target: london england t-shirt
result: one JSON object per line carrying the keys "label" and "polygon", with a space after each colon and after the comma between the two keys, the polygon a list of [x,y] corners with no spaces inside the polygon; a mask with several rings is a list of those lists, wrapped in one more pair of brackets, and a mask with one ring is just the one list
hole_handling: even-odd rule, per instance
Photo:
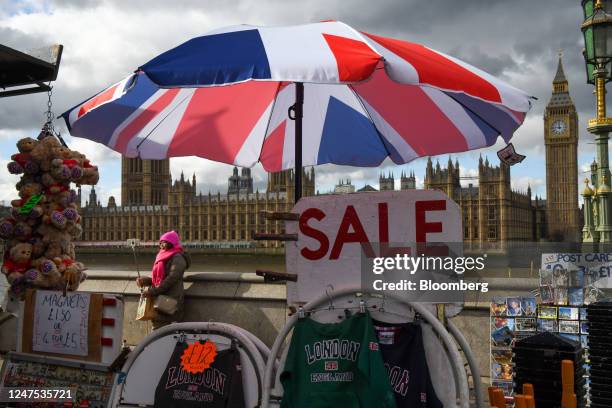
{"label": "london england t-shirt", "polygon": [[280,378],[284,391],[281,408],[394,408],[395,402],[369,314],[359,313],[339,323],[326,324],[317,322],[309,318],[299,319],[295,325],[285,366]]}
{"label": "london england t-shirt", "polygon": [[244,408],[244,401],[240,357],[239,351],[235,348],[219,351],[210,367],[201,373],[194,374],[184,371],[181,367],[181,356],[188,345],[184,342],[177,342],[166,368],[156,388],[154,407],[165,408],[180,408],[184,407],[191,408]]}
{"label": "london england t-shirt", "polygon": [[379,343],[384,363],[388,373],[391,385],[395,395],[398,408],[444,408],[436,394],[431,381],[422,339],[422,329],[420,325],[415,323],[395,324],[386,323],[374,320],[374,327]]}

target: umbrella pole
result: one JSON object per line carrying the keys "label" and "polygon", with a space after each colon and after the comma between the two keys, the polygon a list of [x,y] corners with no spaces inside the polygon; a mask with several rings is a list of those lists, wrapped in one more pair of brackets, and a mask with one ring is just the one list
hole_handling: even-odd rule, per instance
{"label": "umbrella pole", "polygon": [[296,101],[294,106],[295,108],[295,145],[294,149],[295,153],[295,173],[294,178],[295,182],[294,201],[296,204],[302,195],[302,122],[303,112],[304,90],[304,84],[300,82],[296,82]]}

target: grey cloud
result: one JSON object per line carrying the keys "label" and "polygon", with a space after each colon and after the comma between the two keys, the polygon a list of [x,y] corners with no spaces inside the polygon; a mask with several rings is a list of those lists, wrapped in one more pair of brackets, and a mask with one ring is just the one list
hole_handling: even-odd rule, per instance
{"label": "grey cloud", "polygon": [[[152,15],[159,24],[155,27],[131,26],[136,37],[127,34],[119,40],[116,36],[99,38],[100,44],[91,44],[91,49],[66,47],[54,102],[56,113],[60,113],[118,79],[156,53],[218,26],[243,23],[267,25],[302,23],[328,19],[342,20],[360,30],[421,43],[464,60],[538,97],[528,117],[534,122],[518,131],[515,144],[533,160],[543,159],[542,144],[543,131],[542,114],[550,96],[559,48],[563,48],[565,73],[570,83],[570,92],[578,110],[580,121],[581,151],[592,152],[591,137],[585,130],[586,120],[594,115],[593,87],[585,83],[584,64],[581,53],[583,45],[580,30],[582,15],[578,1],[539,2],[531,0],[495,1],[482,0],[440,1],[392,0],[382,2],[329,0],[325,1],[247,0],[229,1],[223,0],[130,0],[53,0],[50,7],[55,14],[70,13],[71,24],[79,25],[78,12],[91,13],[128,19],[130,15]],[[35,129],[42,125],[45,95],[31,95],[0,101],[0,121],[5,129]],[[50,38],[0,26],[1,41],[23,49],[37,46]],[[201,25],[186,27],[177,25],[171,16],[189,16],[195,13],[204,13],[208,20]],[[322,166],[316,169],[322,178],[332,180],[355,169]],[[111,61],[98,61],[97,45],[114,46],[116,53]],[[379,169],[367,169],[354,183],[360,182],[377,185]],[[262,169],[254,170],[255,185],[263,188],[267,179]],[[74,72],[91,73],[87,82],[74,82]],[[223,192],[227,171],[217,170],[221,181],[216,186]],[[418,161],[405,167],[422,168],[423,163]],[[68,43],[69,38],[51,38],[55,41]],[[16,12],[0,6],[0,13]],[[108,22],[100,18],[100,27]],[[168,33],[163,37],[159,34],[163,29]],[[135,24],[133,18],[124,24]]]}

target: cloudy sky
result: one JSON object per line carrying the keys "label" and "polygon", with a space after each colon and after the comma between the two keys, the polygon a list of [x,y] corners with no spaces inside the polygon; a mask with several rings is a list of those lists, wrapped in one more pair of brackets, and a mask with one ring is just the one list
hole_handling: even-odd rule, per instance
{"label": "cloudy sky", "polygon": [[[0,0],[0,43],[23,51],[57,42],[65,46],[58,78],[54,85],[54,113],[59,114],[130,73],[138,66],[160,53],[206,31],[223,26],[245,23],[256,25],[284,25],[332,19],[341,20],[361,30],[421,43],[464,60],[539,98],[513,139],[518,151],[528,156],[524,162],[512,168],[512,182],[515,189],[526,189],[529,184],[537,195],[545,196],[545,173],[542,113],[550,97],[559,51],[563,49],[563,63],[570,85],[570,93],[577,107],[580,123],[579,180],[594,157],[592,137],[586,130],[586,122],[594,113],[593,87],[585,83],[580,26],[582,15],[579,0],[534,1],[530,0],[440,0],[424,1],[402,0],[231,0]],[[0,98],[0,168],[4,168],[18,138],[37,135],[44,120],[47,94]],[[400,167],[386,162],[380,168],[366,169],[326,165],[317,168],[317,188],[322,192],[332,189],[339,179],[349,177],[358,188],[367,183],[377,187],[379,171],[393,171],[397,178],[401,170],[415,170],[418,184],[423,185],[425,158]],[[101,182],[97,189],[104,205],[109,195],[120,196],[120,162],[118,154],[101,145],[68,136],[62,122],[56,121],[56,128],[60,129],[71,147],[87,154],[101,167]],[[195,171],[201,190],[224,191],[232,167],[196,158],[172,159],[173,176],[178,177],[183,168],[188,176]],[[495,153],[503,144],[499,144],[490,148],[458,155],[463,176],[476,174],[478,156],[482,153],[497,163]],[[15,178],[0,172],[0,201],[13,199]],[[266,173],[258,165],[253,172],[260,191],[265,188]],[[439,161],[446,164],[447,156],[442,156]]]}

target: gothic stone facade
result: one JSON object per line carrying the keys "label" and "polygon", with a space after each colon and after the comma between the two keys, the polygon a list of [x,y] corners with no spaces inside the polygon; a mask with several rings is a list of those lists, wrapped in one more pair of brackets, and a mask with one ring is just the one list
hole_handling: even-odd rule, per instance
{"label": "gothic stone facade", "polygon": [[580,242],[582,224],[578,202],[578,169],[577,158],[578,136],[578,116],[573,102],[569,94],[568,82],[564,74],[561,58],[559,56],[558,67],[553,82],[553,91],[544,113],[544,134],[546,157],[546,185],[547,219],[549,239],[553,241],[563,241]]}
{"label": "gothic stone facade", "polygon": [[510,241],[536,241],[546,236],[545,225],[545,213],[544,202],[536,197],[533,201],[530,188],[525,192],[511,190],[509,166],[502,164],[498,166],[490,165],[487,158],[484,162],[481,156],[478,167],[478,186],[462,187],[460,183],[461,178],[458,161],[453,164],[449,157],[447,168],[441,168],[440,164],[433,165],[431,159],[428,160],[425,178],[425,188],[442,190],[461,207],[464,232],[464,242],[484,246],[494,243]]}
{"label": "gothic stone facade", "polygon": [[[228,189],[226,193],[208,194],[197,193],[195,174],[190,181],[181,174],[180,179],[157,190],[164,195],[159,201],[156,194],[148,194],[142,183],[137,181],[147,169],[159,169],[161,174],[150,172],[152,181],[166,176],[167,160],[148,163],[152,161],[145,160],[130,166],[122,166],[126,171],[121,175],[127,190],[128,205],[117,206],[112,196],[106,207],[101,206],[97,199],[94,188],[90,193],[90,198],[82,210],[84,232],[83,241],[113,242],[124,241],[130,238],[136,238],[146,242],[156,242],[162,232],[172,229],[177,230],[185,242],[249,242],[256,232],[283,233],[283,221],[271,221],[264,218],[261,211],[289,211],[293,205],[293,170],[269,174],[267,191],[263,193],[252,191],[253,184],[250,172],[243,170],[240,177],[236,168],[228,180]],[[303,174],[304,195],[314,195],[314,169]],[[277,242],[268,242],[265,246],[279,246]],[[134,180],[126,185],[125,179]]]}

